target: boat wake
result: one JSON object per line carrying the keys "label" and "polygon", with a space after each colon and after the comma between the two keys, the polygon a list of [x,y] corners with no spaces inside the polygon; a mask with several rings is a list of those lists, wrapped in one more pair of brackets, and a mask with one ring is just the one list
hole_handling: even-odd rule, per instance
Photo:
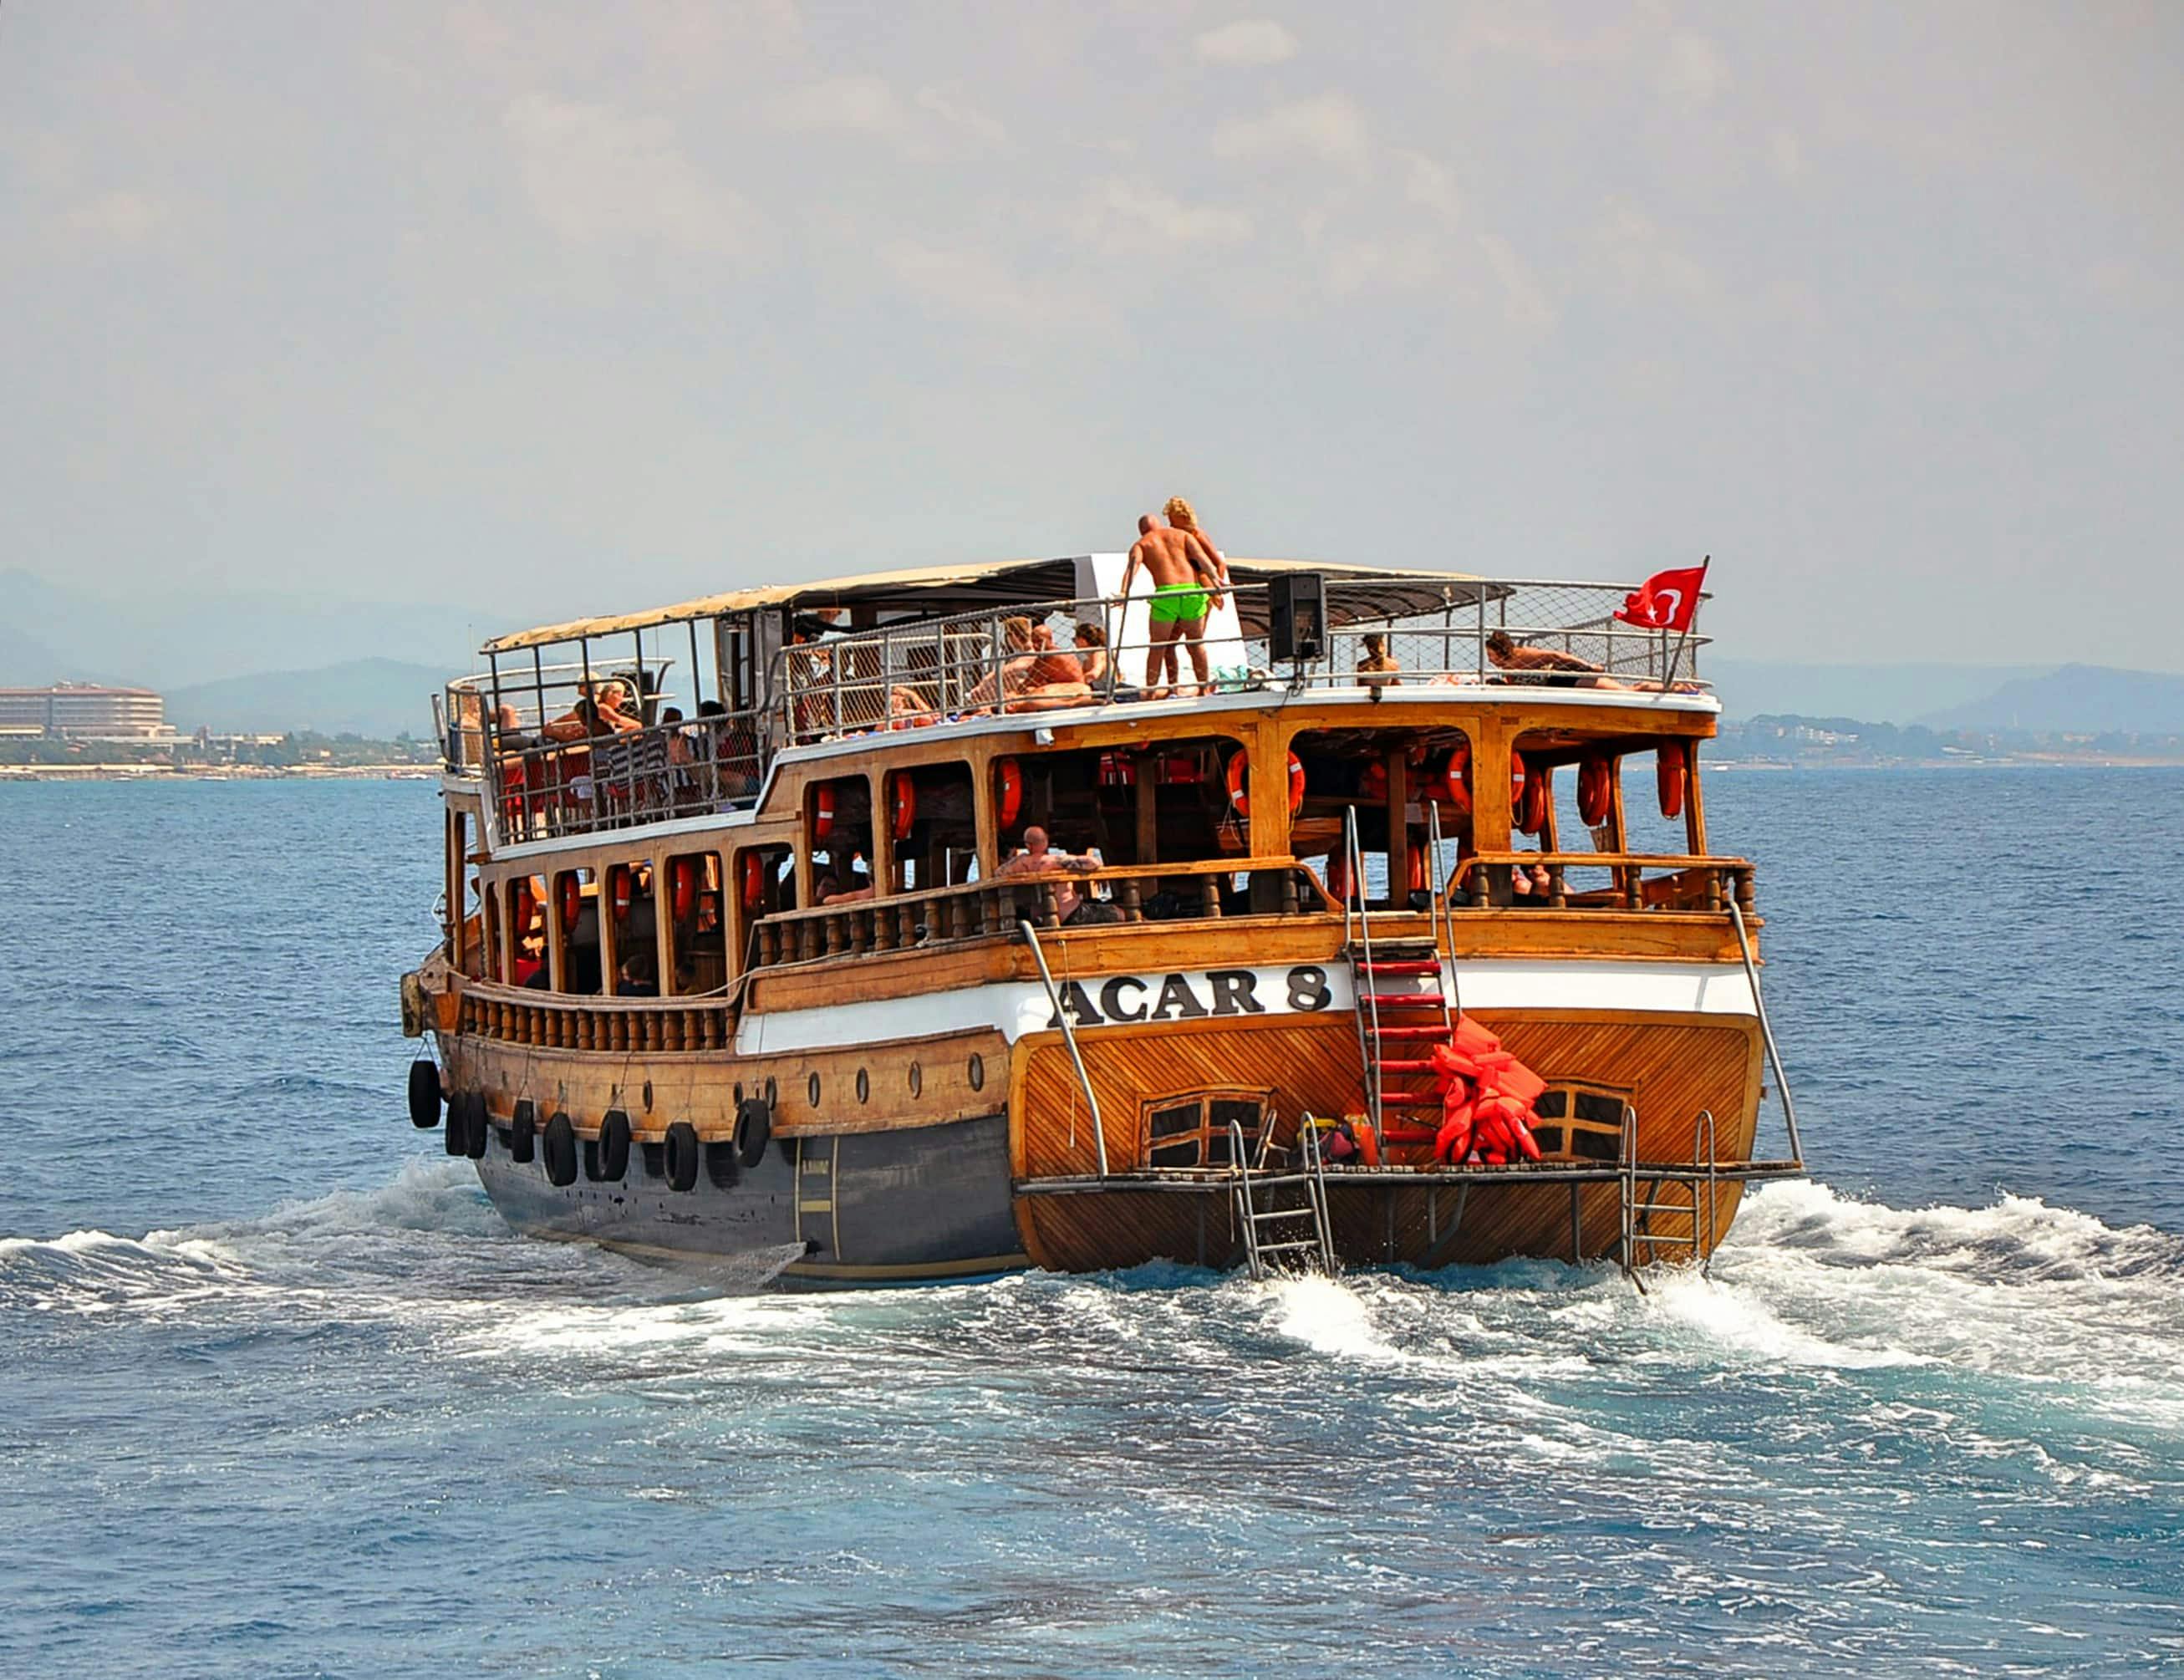
{"label": "boat wake", "polygon": [[515,1237],[491,1210],[465,1162],[412,1162],[385,1186],[289,1204],[255,1218],[131,1237],[86,1230],[49,1239],[0,1238],[0,1310],[151,1321],[276,1312],[287,1318],[448,1320],[453,1353],[557,1360],[657,1348],[677,1366],[703,1358],[854,1360],[899,1343],[918,1353],[955,1345],[1035,1360],[1063,1349],[1071,1361],[1184,1360],[1212,1368],[1322,1360],[1397,1384],[1550,1384],[1602,1373],[1847,1372],[1907,1368],[2011,1382],[2081,1412],[2165,1429],[2184,1423],[2174,1375],[2184,1359],[2184,1238],[2145,1227],[2116,1228],[2075,1210],[2007,1195],[1988,1207],[1901,1210],[1853,1199],[1812,1182],[1765,1187],[1749,1195],[1708,1278],[1691,1271],[1656,1273],[1641,1295],[1610,1268],[1522,1260],[1430,1275],[1374,1271],[1256,1282],[1168,1266],[1095,1278],[1027,1275],[987,1285],[870,1296],[733,1298],[702,1276],[659,1271],[582,1244],[547,1244]]}

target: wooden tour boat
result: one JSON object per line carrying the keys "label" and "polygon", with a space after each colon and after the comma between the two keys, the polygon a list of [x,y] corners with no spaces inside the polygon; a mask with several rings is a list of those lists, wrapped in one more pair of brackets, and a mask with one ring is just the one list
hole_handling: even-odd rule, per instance
{"label": "wooden tour boat", "polygon": [[[1709,848],[1698,753],[1719,711],[1695,672],[1702,638],[1618,621],[1626,586],[1500,581],[1424,571],[1232,559],[1233,587],[1207,620],[1206,692],[1149,687],[1146,597],[1121,595],[1121,555],[929,569],[755,590],[503,636],[436,702],[445,759],[444,940],[403,984],[404,1028],[437,1051],[411,1066],[410,1115],[473,1161],[493,1201],[516,1227],[781,1287],[844,1287],[1178,1262],[1451,1265],[1530,1255],[1639,1267],[1710,1254],[1751,1180],[1802,1171],[1759,988],[1752,865]],[[1452,1040],[1505,1070],[1455,1089],[1521,1118],[1452,1142],[1443,1089]],[[1786,1143],[1773,1160],[1754,1150],[1770,1064]],[[1111,652],[1088,669],[1056,659],[1078,625],[1096,626]],[[1498,636],[1573,656],[1559,670],[1507,658]],[[1036,827],[1072,865],[1010,865]]]}

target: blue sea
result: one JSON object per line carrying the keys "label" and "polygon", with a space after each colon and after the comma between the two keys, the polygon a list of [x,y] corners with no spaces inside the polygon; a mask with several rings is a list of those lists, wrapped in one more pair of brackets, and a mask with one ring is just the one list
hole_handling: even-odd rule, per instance
{"label": "blue sea", "polygon": [[605,1253],[517,1239],[404,1110],[395,981],[427,948],[440,882],[435,789],[417,782],[0,786],[8,961],[0,969],[0,1676],[672,1676],[753,1670],[827,1676],[2059,1675],[2184,1671],[2184,772],[1970,770],[1942,773],[1715,773],[1708,801],[1715,843],[1758,859],[1771,996],[1814,1177],[1750,1197],[1710,1277],[1671,1276],[1642,1296],[1611,1269],[1541,1264],[1258,1283],[1178,1268],[832,1298],[721,1298]]}

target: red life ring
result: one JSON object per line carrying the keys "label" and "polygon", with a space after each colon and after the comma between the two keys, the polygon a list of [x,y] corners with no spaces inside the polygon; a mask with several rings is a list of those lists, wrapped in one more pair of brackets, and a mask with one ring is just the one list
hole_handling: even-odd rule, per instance
{"label": "red life ring", "polygon": [[1383,761],[1375,759],[1368,763],[1359,777],[1358,795],[1361,799],[1384,802],[1388,787],[1386,767]]}
{"label": "red life ring", "polygon": [[527,934],[535,905],[530,876],[521,876],[515,882],[512,897],[513,908],[511,919],[517,942],[521,942]]}
{"label": "red life ring", "polygon": [[1428,890],[1427,858],[1423,849],[1413,846],[1407,852],[1407,871],[1409,889],[1414,893]]}
{"label": "red life ring", "polygon": [[996,762],[997,813],[998,826],[1004,831],[1013,827],[1021,811],[1022,795],[1022,775],[1014,759],[1004,758]]}
{"label": "red life ring", "polygon": [[910,838],[916,818],[917,804],[913,781],[908,775],[898,772],[891,779],[891,834],[896,841],[905,841]]}
{"label": "red life ring", "polygon": [[1513,823],[1519,831],[1529,835],[1538,835],[1544,829],[1547,818],[1551,771],[1518,755],[1514,765],[1513,801]]}
{"label": "red life ring", "polygon": [[687,921],[694,907],[696,898],[696,868],[693,859],[677,857],[671,864],[672,910],[674,919],[678,922]]}
{"label": "red life ring", "polygon": [[835,806],[833,793],[831,787],[822,785],[815,791],[813,831],[815,840],[824,841],[830,837],[834,828]]}
{"label": "red life ring", "polygon": [[[1238,816],[1249,817],[1249,804],[1245,790],[1248,755],[1240,751],[1230,759],[1227,770],[1226,779],[1228,796]],[[1287,755],[1289,785],[1289,812],[1293,816],[1300,810],[1304,796],[1306,782],[1304,769],[1296,754],[1291,750]]]}
{"label": "red life ring", "polygon": [[1460,744],[1451,750],[1441,776],[1441,798],[1451,805],[1459,820],[1472,815],[1471,761],[1468,745]]}
{"label": "red life ring", "polygon": [[565,934],[574,932],[581,911],[582,901],[582,887],[577,875],[573,871],[560,876],[560,900],[562,926]]}
{"label": "red life ring", "polygon": [[1682,814],[1688,770],[1687,749],[1683,743],[1663,741],[1657,751],[1657,780],[1659,809],[1663,818],[1673,819]]}
{"label": "red life ring", "polygon": [[742,902],[746,911],[756,911],[763,905],[766,876],[766,860],[757,850],[750,850],[742,854]]}
{"label": "red life ring", "polygon": [[632,871],[627,864],[616,864],[610,867],[608,878],[609,893],[612,902],[614,920],[618,924],[627,920],[633,890]]}
{"label": "red life ring", "polygon": [[1589,826],[1596,826],[1607,821],[1612,804],[1612,772],[1609,759],[1603,754],[1589,754],[1580,761],[1577,788],[1578,808],[1582,821]]}

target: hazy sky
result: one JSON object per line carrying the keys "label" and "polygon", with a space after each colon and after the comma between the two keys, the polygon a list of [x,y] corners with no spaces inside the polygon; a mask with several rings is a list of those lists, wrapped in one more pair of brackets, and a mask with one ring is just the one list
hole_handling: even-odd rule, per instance
{"label": "hazy sky", "polygon": [[421,596],[518,620],[628,608],[739,582],[939,560],[1117,548],[1138,511],[1182,490],[1228,550],[1615,579],[1713,552],[1724,651],[1807,659],[2064,659],[2184,670],[2184,6],[2105,4],[1336,5],[621,3],[0,0],[0,565],[113,592],[231,587],[375,599]]}

